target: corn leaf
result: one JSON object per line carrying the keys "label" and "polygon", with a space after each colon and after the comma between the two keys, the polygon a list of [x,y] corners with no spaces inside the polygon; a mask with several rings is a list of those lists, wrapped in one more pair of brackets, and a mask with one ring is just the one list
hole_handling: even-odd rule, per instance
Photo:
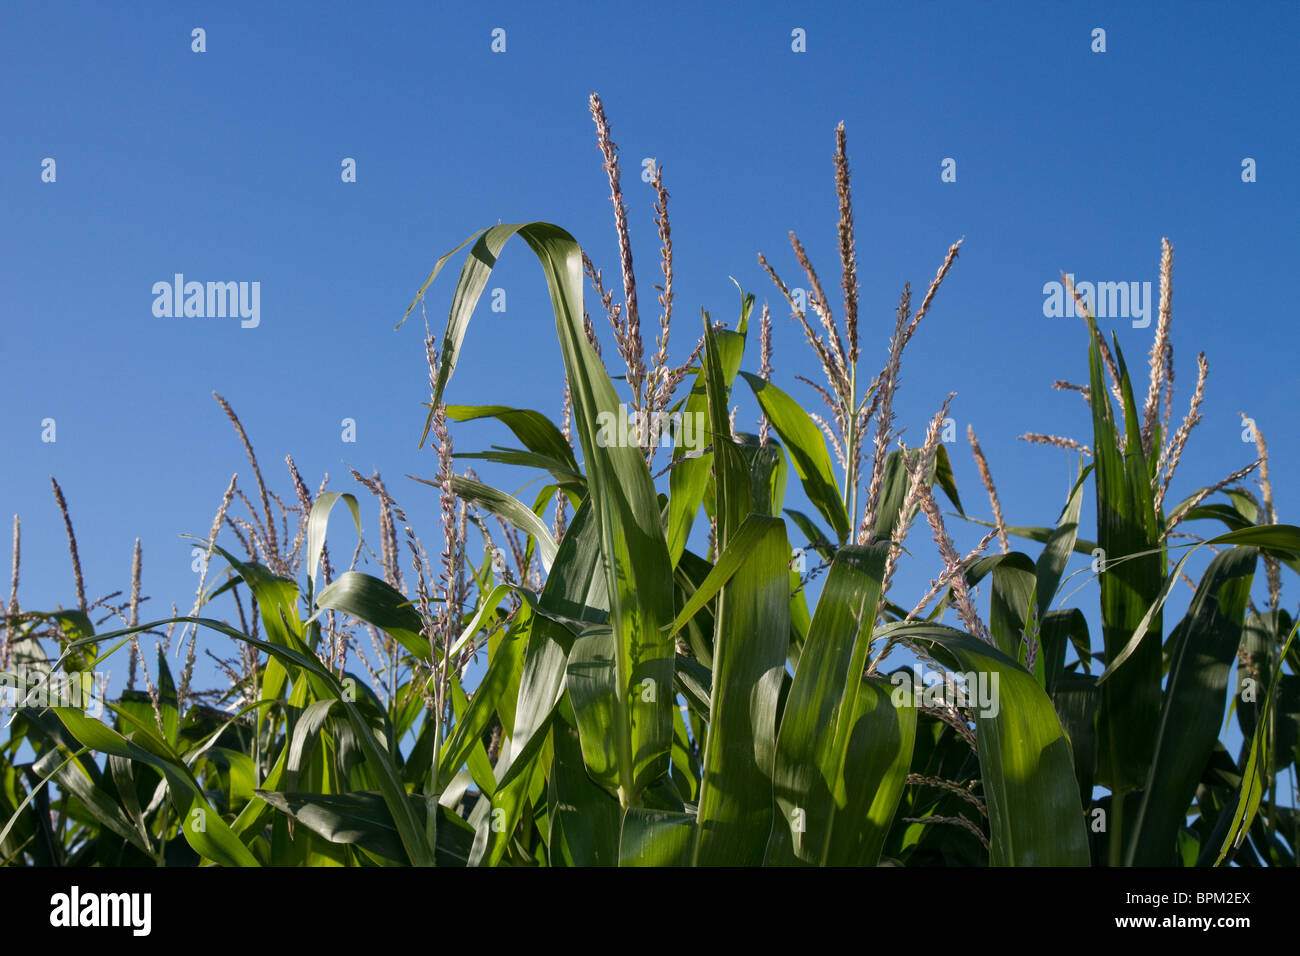
{"label": "corn leaf", "polygon": [[991,705],[973,707],[979,753],[980,771],[991,826],[991,866],[1088,866],[1090,859],[1084,818],[1069,744],[1051,702],[1038,682],[1014,661],[983,642],[943,625],[913,622],[901,622],[882,626],[875,635],[881,639],[896,633],[929,646],[937,656],[968,676],[967,685],[982,676],[992,694]]}
{"label": "corn leaf", "polygon": [[1229,672],[1240,642],[1258,552],[1251,548],[1239,547],[1218,554],[1206,570],[1180,628],[1181,635],[1175,651],[1164,696],[1154,759],[1134,819],[1126,832],[1126,865],[1171,865],[1175,859],[1177,836],[1216,741],[1227,698]]}

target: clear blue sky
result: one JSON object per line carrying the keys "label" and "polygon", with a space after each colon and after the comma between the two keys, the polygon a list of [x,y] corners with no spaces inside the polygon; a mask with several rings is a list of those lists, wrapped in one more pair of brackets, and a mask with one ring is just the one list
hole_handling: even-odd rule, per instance
{"label": "clear blue sky", "polygon": [[[681,360],[699,335],[699,307],[734,322],[736,280],[774,306],[777,382],[806,399],[793,375],[819,376],[756,258],[763,251],[791,284],[801,284],[785,233],[798,232],[830,291],[838,287],[832,159],[834,125],[846,121],[854,180],[867,375],[883,359],[902,282],[922,292],[952,241],[965,236],[962,255],[909,349],[896,411],[912,443],[951,389],[959,442],[949,447],[969,511],[990,514],[963,437],[968,422],[979,432],[1011,523],[1053,523],[1068,489],[1066,453],[1016,441],[1025,430],[1089,437],[1080,397],[1050,390],[1054,378],[1086,381],[1085,335],[1079,320],[1044,318],[1042,286],[1067,269],[1083,280],[1157,282],[1161,236],[1175,242],[1176,420],[1182,420],[1201,348],[1212,363],[1206,406],[1172,493],[1172,501],[1252,460],[1237,413],[1253,415],[1269,438],[1275,477],[1296,474],[1294,303],[1286,297],[1297,249],[1297,4],[743,3],[718,11],[705,4],[261,4],[7,5],[0,21],[0,260],[3,276],[0,513],[24,518],[23,607],[75,603],[61,524],[49,492],[49,475],[59,477],[72,509],[91,595],[128,587],[132,540],[143,538],[146,590],[158,615],[174,600],[186,611],[196,583],[180,533],[205,534],[231,472],[252,487],[244,455],[210,392],[222,392],[240,413],[275,489],[290,495],[281,460],[291,452],[312,487],[329,471],[334,489],[353,490],[345,468],[380,469],[428,541],[436,541],[436,500],[403,474],[432,475],[433,456],[416,450],[428,388],[418,322],[392,331],[436,257],[484,224],[542,219],[567,227],[613,279],[619,268],[607,192],[586,99],[600,91],[621,148],[647,323],[658,273],[651,190],[636,176],[643,156],[665,167],[677,259],[674,358]],[[542,275],[522,244],[510,246],[491,285],[507,289],[507,313],[480,312],[449,394],[451,402],[533,406],[559,417],[560,361]],[[152,285],[179,272],[194,280],[261,282],[261,322],[154,317]],[[921,524],[893,596],[911,603],[939,567]],[[1132,365],[1141,368],[1154,331],[1111,320]],[[506,436],[486,426],[456,429],[456,448],[476,451]],[[429,315],[440,330],[455,274],[435,286]],[[1294,521],[1293,488],[1278,480],[1280,517]],[[512,491],[522,480],[489,467],[480,471]],[[342,158],[356,158],[358,182],[340,182]],[[342,418],[357,420],[358,442],[340,442]],[[959,545],[969,547],[979,531],[953,521]],[[1242,158],[1257,160],[1258,182],[1241,182]],[[956,159],[957,182],[940,182],[940,162]],[[206,53],[191,52],[192,28],[206,29]],[[43,418],[57,420],[57,442],[41,442]],[[807,53],[791,52],[792,29],[806,30]],[[43,158],[56,159],[57,182],[41,182]],[[1090,51],[1094,27],[1106,29],[1106,53]],[[506,53],[489,50],[495,27],[506,29]],[[1092,614],[1095,582],[1074,598]],[[366,504],[367,536],[376,540],[376,509]]]}

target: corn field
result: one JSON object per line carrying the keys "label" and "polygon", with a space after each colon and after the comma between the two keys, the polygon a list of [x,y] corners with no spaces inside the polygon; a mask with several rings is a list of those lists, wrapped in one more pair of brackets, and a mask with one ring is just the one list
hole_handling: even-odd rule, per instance
{"label": "corn field", "polygon": [[[1159,313],[1144,378],[1080,296],[1073,384],[1090,409],[1091,435],[1025,434],[1025,440],[1069,449],[1079,464],[1070,496],[1039,526],[1009,526],[976,434],[966,434],[981,487],[959,489],[943,430],[954,396],[933,396],[934,417],[920,442],[904,444],[893,411],[906,349],[957,269],[961,242],[948,247],[919,300],[902,288],[883,366],[865,364],[866,302],[860,302],[847,130],[834,130],[841,302],[835,304],[794,233],[789,263],[758,257],[825,376],[823,381],[781,381],[772,348],[773,311],[745,289],[726,321],[692,325],[675,312],[673,240],[662,168],[652,182],[660,247],[654,313],[643,328],[619,158],[601,100],[589,101],[616,221],[618,277],[610,281],[564,227],[544,222],[488,226],[436,261],[405,315],[426,322],[427,415],[409,418],[411,434],[435,448],[437,467],[400,494],[437,496],[440,526],[413,528],[390,482],[354,471],[352,490],[312,489],[291,458],[277,494],[231,404],[216,396],[247,454],[248,471],[231,481],[206,536],[193,539],[208,558],[197,594],[157,620],[142,619],[144,565],[138,543],[128,589],[92,600],[83,582],[71,508],[55,480],[76,586],[57,610],[27,609],[20,600],[21,524],[14,518],[12,570],[0,651],[6,706],[0,744],[0,861],[7,866],[1294,866],[1300,845],[1295,793],[1300,717],[1300,648],[1281,584],[1300,568],[1300,527],[1279,523],[1265,439],[1179,502],[1167,492],[1211,392],[1205,352],[1185,411],[1174,411],[1173,243],[1161,243]],[[472,319],[499,257],[531,255],[543,267],[565,381],[538,383],[539,405],[563,393],[562,411],[454,404],[458,358],[479,345]],[[508,428],[517,443],[468,452],[452,447],[454,425],[490,419]],[[515,469],[539,488],[527,501],[480,480],[475,460]],[[432,332],[423,296],[459,264],[446,327]],[[125,657],[127,686],[101,700],[89,675]],[[927,568],[929,593],[904,595],[892,584],[902,561]],[[970,553],[959,553],[947,526],[957,520],[988,532]],[[362,544],[331,549],[331,522],[351,522]],[[669,333],[693,346],[679,366],[669,360]],[[797,268],[811,294],[802,302],[782,275]],[[734,411],[744,401],[762,415],[750,433]],[[1179,588],[1193,594],[1181,618],[1165,610]],[[604,354],[595,327],[608,321],[618,355]],[[1186,573],[1192,555],[1214,555],[1197,581]],[[1084,500],[1095,503],[1096,528],[1079,527]],[[1245,743],[1229,750],[1225,711]],[[1073,554],[1092,560],[1084,572],[1066,573]],[[223,680],[199,687],[208,660]]]}

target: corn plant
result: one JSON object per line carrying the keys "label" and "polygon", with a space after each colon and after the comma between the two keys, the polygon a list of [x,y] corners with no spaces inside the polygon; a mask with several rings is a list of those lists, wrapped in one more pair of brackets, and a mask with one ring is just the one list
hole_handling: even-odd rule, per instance
{"label": "corn plant", "polygon": [[[699,343],[680,367],[668,362],[674,260],[662,168],[655,172],[655,217],[661,241],[658,332],[647,364],[618,156],[599,97],[590,103],[615,211],[623,301],[567,231],[542,222],[484,228],[438,261],[407,311],[408,318],[455,254],[465,253],[442,338],[425,337],[431,392],[421,440],[437,444],[438,473],[418,482],[438,493],[443,549],[434,562],[381,478],[352,475],[379,503],[378,555],[365,543],[359,498],[322,487],[313,496],[289,459],[296,507],[268,490],[245,430],[223,399],[254,472],[251,498],[232,479],[203,548],[224,570],[200,584],[192,612],[143,623],[138,545],[129,602],[86,601],[68,507],[56,483],[74,562],[78,609],[28,612],[17,606],[18,531],[1,666],[18,697],[0,760],[0,860],[45,865],[1018,865],[1294,863],[1295,811],[1277,801],[1280,772],[1296,763],[1295,622],[1280,602],[1281,568],[1299,569],[1300,529],[1277,523],[1262,433],[1256,463],[1166,509],[1163,500],[1204,398],[1205,356],[1188,417],[1172,435],[1171,246],[1166,242],[1149,392],[1140,411],[1123,357],[1087,318],[1089,386],[1077,386],[1092,407],[1092,446],[1044,435],[1090,456],[1053,527],[1008,526],[974,430],[968,438],[995,517],[980,544],[962,556],[945,527],[936,488],[967,518],[940,431],[953,397],[945,397],[918,448],[901,443],[892,412],[903,354],[959,256],[953,244],[916,310],[905,286],[895,313],[888,360],[872,378],[860,373],[859,296],[846,132],[835,131],[843,305],[838,319],[799,239],[791,247],[812,288],[810,318],[765,256],[759,256],[825,374],[813,412],[773,382],[771,310],[760,310],[758,371],[744,371],[756,296],[742,291],[734,329],[703,318]],[[532,409],[446,404],[478,301],[499,258],[516,235],[543,266],[565,374],[561,421]],[[129,685],[98,719],[79,705],[39,702],[57,670],[81,674],[120,650],[130,655]],[[890,591],[911,525],[924,515],[942,564],[929,591],[908,609]],[[1102,640],[1096,650],[1081,609],[1066,606],[1069,558],[1098,554]],[[631,410],[639,421],[701,421],[701,434],[672,433],[668,461],[655,464],[658,442],[610,440],[608,425]],[[898,692],[913,661],[994,690],[990,701]],[[530,503],[490,485],[455,462],[481,460],[540,473],[545,484]],[[505,424],[521,447],[453,454],[450,423],[487,419]],[[1196,547],[1217,549],[1182,620],[1165,635],[1162,610]],[[228,637],[237,656],[216,661],[229,686],[205,692],[193,688],[198,633]],[[348,569],[335,574],[328,547],[330,517],[342,501],[359,535]],[[1235,759],[1218,740],[1233,657],[1238,658],[1235,712],[1247,743]],[[607,365],[584,296],[584,278],[611,324],[626,395]],[[1091,477],[1098,507],[1096,541],[1079,537],[1081,502]],[[742,390],[761,410],[757,434],[738,430],[732,411]],[[1221,521],[1227,533],[1175,544],[1183,522]],[[1269,609],[1254,608],[1250,589],[1258,562],[1266,569]],[[786,507],[791,471],[814,514]],[[1262,499],[1231,485],[1259,467]],[[172,646],[187,655],[178,681],[166,663]],[[1010,548],[1011,536],[1042,545],[1036,557]],[[486,547],[479,567],[468,558],[471,533]],[[804,540],[820,566],[791,560]],[[989,601],[982,613],[976,587],[987,580]]]}

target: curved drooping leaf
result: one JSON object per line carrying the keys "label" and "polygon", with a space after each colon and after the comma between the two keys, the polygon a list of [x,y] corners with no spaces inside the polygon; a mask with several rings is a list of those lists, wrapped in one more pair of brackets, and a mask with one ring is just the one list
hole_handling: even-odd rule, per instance
{"label": "curved drooping leaf", "polygon": [[1196,549],[1203,546],[1226,545],[1250,546],[1280,557],[1300,553],[1300,527],[1288,525],[1257,526],[1223,534],[1199,543],[1186,551],[1165,578],[1154,600],[1130,635],[1119,653],[1108,659],[1108,665],[1098,683],[1106,682],[1129,659],[1147,635],[1152,620],[1159,612],[1178,579],[1179,573]]}
{"label": "curved drooping leaf", "polygon": [[[1009,536],[1022,538],[1044,544],[1048,543],[1058,532],[1059,528],[1039,526],[1029,526],[1007,525],[1005,529]],[[1092,555],[1097,547],[1096,543],[1087,539],[1076,537],[1072,550],[1077,554]],[[965,520],[990,529],[996,527],[995,522],[975,518],[967,515]]]}
{"label": "curved drooping leaf", "polygon": [[[287,791],[259,790],[257,795],[272,807],[296,820],[313,832],[331,843],[355,845],[386,859],[404,863],[408,861],[400,836],[382,794],[370,791],[354,791],[330,794]],[[443,819],[438,827],[437,864],[443,866],[465,866],[473,832],[454,814],[442,810]],[[409,794],[408,801],[412,811],[423,821],[426,811],[423,798]]]}
{"label": "curved drooping leaf", "polygon": [[1180,509],[1187,512],[1183,517],[1184,521],[1217,519],[1223,522],[1229,530],[1238,530],[1254,526],[1254,521],[1246,518],[1238,510],[1227,504],[1211,503],[1193,507],[1177,506],[1170,511],[1170,516],[1176,515]]}
{"label": "curved drooping leaf", "polygon": [[423,661],[431,660],[433,653],[428,640],[421,632],[423,627],[420,617],[407,598],[386,582],[369,574],[347,570],[319,592],[316,601],[318,609],[331,609],[373,625],[391,636],[415,657]]}
{"label": "curved drooping leaf", "polygon": [[[285,672],[301,671],[302,688],[308,684],[317,698],[337,697],[352,726],[356,740],[364,753],[366,765],[379,784],[410,859],[417,867],[433,863],[432,851],[405,800],[405,790],[393,757],[386,748],[386,742],[377,737],[366,716],[339,679],[318,660],[296,634],[301,625],[295,610],[294,625],[282,618],[277,629],[290,645],[252,637],[218,620],[189,616],[151,622],[104,635],[101,639],[125,638],[131,634],[152,630],[170,623],[194,624],[220,633],[256,648],[277,660]],[[259,588],[270,585],[273,594],[259,596],[270,607],[280,608],[274,601],[276,582],[264,569],[256,571],[232,558],[228,558],[241,574],[247,569],[249,577],[245,579],[256,596]],[[124,753],[119,749],[104,749],[94,743],[86,743],[94,750],[136,758],[135,752]],[[258,817],[252,811],[246,819],[242,811],[238,823],[248,826]],[[268,635],[273,631],[269,620],[266,624]],[[104,725],[83,717],[98,728]],[[148,738],[141,738],[141,744],[148,744]],[[211,820],[207,824],[211,833]]]}
{"label": "curved drooping leaf", "polygon": [[991,572],[993,577],[991,608],[989,626],[998,649],[1008,656],[1023,663],[1025,659],[1024,631],[1028,615],[1035,598],[1036,577],[1034,563],[1027,555],[1015,551],[1004,554],[991,555],[976,560],[966,571],[967,580],[973,585]]}
{"label": "curved drooping leaf", "polygon": [[[253,561],[243,562],[218,545],[212,545],[212,550],[227,562],[236,576],[246,584],[255,599],[267,638],[270,643],[302,655],[314,657],[304,641],[304,631],[298,608],[300,594],[297,584],[292,580],[275,574],[265,566]],[[264,700],[278,700],[284,691],[288,676],[284,661],[274,654],[263,669],[260,698]],[[258,734],[262,733],[266,718],[266,711],[258,710]]]}
{"label": "curved drooping leaf", "polygon": [[[453,475],[451,479],[452,492],[457,496],[478,505],[509,522],[516,528],[537,542],[538,552],[544,571],[549,572],[558,547],[547,524],[529,507],[507,493],[465,476]],[[438,488],[438,483],[413,476],[407,476],[423,484]]]}
{"label": "curved drooping leaf", "polygon": [[776,386],[753,374],[742,372],[740,374],[750,386],[763,411],[784,445],[808,498],[830,525],[840,544],[847,542],[852,529],[835,477],[831,460],[822,432],[795,400]]}
{"label": "curved drooping leaf", "polygon": [[324,548],[330,512],[339,499],[345,501],[349,507],[358,535],[361,531],[361,520],[359,507],[356,497],[350,493],[322,492],[312,504],[308,524],[307,539],[308,579],[313,588]]}
{"label": "curved drooping leaf", "polygon": [[469,257],[483,264],[484,268],[462,271],[457,284],[447,326],[439,352],[440,359],[434,389],[434,395],[420,441],[421,448],[432,425],[437,405],[457,363],[470,318],[502,246],[513,232],[498,226],[495,233],[491,228],[480,229],[447,253],[440,257],[395,328],[401,327],[449,260],[464,247],[473,243]]}
{"label": "curved drooping leaf", "polygon": [[109,754],[151,765],[167,778],[176,808],[181,814],[181,833],[197,853],[220,864],[230,866],[260,866],[258,862],[210,804],[204,792],[187,767],[167,755],[152,752],[120,735],[102,723],[73,708],[57,707],[53,711],[72,736],[83,746],[98,753]]}
{"label": "curved drooping leaf", "polygon": [[[602,555],[613,631],[616,637],[616,733],[623,740],[618,752],[632,754],[632,764],[619,767],[625,801],[636,804],[642,791],[668,770],[672,733],[671,698],[663,693],[653,702],[641,701],[636,688],[648,680],[665,689],[672,685],[674,646],[661,630],[673,616],[672,567],[654,486],[640,447],[602,440],[601,415],[619,416],[620,402],[607,372],[584,334],[581,249],[569,233],[549,223],[498,225],[476,234],[456,287],[433,395],[436,407],[456,362],[471,316],[503,245],[517,232],[543,265],[572,398],[575,431],[581,444]],[[426,289],[448,258],[442,257],[425,285]]]}
{"label": "curved drooping leaf", "polygon": [[486,418],[493,418],[505,424],[523,444],[528,451],[551,461],[557,471],[556,478],[582,477],[578,464],[568,443],[559,429],[552,421],[540,412],[529,409],[517,409],[501,405],[468,406],[450,405],[446,407],[447,417],[457,421],[470,421]]}
{"label": "curved drooping leaf", "polygon": [[1087,866],[1090,861],[1086,830],[1070,748],[1050,699],[1032,675],[996,649],[960,631],[942,625],[912,621],[887,624],[877,630],[877,639],[898,633],[925,645],[966,677],[965,684],[972,695],[980,698],[973,707],[982,781],[991,827],[990,863],[996,866],[1055,865]]}
{"label": "curved drooping leaf", "polygon": [[1272,524],[1255,526],[1228,532],[1210,539],[1203,543],[1208,545],[1225,544],[1252,546],[1272,555],[1284,559],[1300,557],[1300,527],[1286,524]]}
{"label": "curved drooping leaf", "polygon": [[544,487],[540,496],[546,505],[554,499],[557,489],[562,491],[571,504],[578,504],[587,492],[585,477],[578,473],[565,470],[559,462],[545,456],[521,450],[493,446],[486,451],[470,452],[458,451],[455,456],[459,460],[480,460],[520,467],[541,469],[550,473],[554,483]]}

